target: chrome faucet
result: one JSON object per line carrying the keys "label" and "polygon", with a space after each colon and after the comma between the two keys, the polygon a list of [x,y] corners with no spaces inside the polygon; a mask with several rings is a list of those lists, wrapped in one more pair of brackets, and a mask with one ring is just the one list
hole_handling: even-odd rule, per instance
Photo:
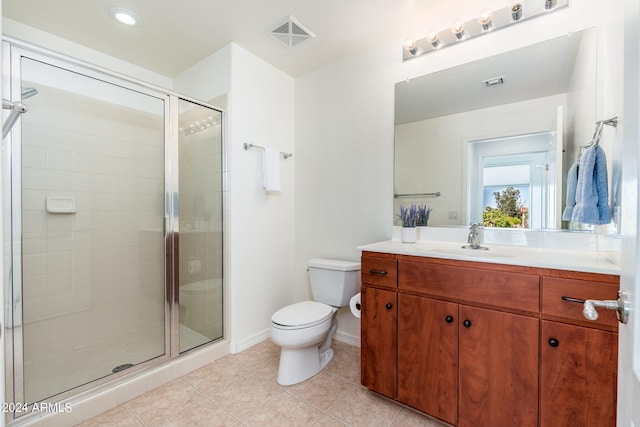
{"label": "chrome faucet", "polygon": [[481,246],[481,231],[482,223],[471,223],[468,238],[468,245],[462,247],[465,248],[477,250],[479,249],[483,250],[487,250],[489,248]]}

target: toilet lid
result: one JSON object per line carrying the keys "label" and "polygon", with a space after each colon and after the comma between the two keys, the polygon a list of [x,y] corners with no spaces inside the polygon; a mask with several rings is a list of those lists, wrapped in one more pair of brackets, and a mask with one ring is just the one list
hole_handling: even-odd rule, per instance
{"label": "toilet lid", "polygon": [[298,303],[292,304],[282,308],[273,314],[272,318],[272,322],[278,325],[287,327],[306,326],[312,326],[320,323],[332,317],[334,312],[333,307],[316,301],[304,301]]}

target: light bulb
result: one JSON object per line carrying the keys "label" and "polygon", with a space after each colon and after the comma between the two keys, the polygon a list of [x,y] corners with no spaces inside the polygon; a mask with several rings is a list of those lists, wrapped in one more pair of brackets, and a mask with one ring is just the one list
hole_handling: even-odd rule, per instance
{"label": "light bulb", "polygon": [[412,55],[416,55],[418,51],[415,40],[411,38],[407,38],[403,44],[404,48],[408,50]]}
{"label": "light bulb", "polygon": [[458,20],[457,20],[452,23],[451,28],[452,33],[455,35],[458,40],[460,40],[465,37],[464,30],[464,25],[462,21]]}
{"label": "light bulb", "polygon": [[487,31],[491,29],[492,27],[492,14],[490,10],[489,9],[485,9],[480,12],[480,14],[477,19],[478,23],[482,26],[483,31]]}
{"label": "light bulb", "polygon": [[439,48],[442,44],[440,39],[439,38],[437,31],[433,30],[429,30],[426,37],[428,42],[435,48]]}
{"label": "light bulb", "polygon": [[517,21],[521,19],[522,15],[522,4],[518,3],[515,3],[511,8],[512,21]]}

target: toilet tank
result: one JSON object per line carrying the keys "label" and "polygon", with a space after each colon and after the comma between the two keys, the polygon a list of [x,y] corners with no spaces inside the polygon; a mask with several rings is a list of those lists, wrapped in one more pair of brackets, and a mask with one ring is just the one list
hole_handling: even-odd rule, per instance
{"label": "toilet tank", "polygon": [[361,266],[359,262],[346,261],[329,259],[316,258],[309,261],[308,264],[311,286],[314,300],[336,307],[341,307],[348,306],[350,300],[360,289],[361,278],[360,273]]}

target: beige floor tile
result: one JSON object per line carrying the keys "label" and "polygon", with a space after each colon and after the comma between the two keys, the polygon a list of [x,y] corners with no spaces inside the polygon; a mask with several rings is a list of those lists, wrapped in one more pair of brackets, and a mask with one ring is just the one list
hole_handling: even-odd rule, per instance
{"label": "beige floor tile", "polygon": [[237,380],[247,374],[248,370],[237,364],[232,361],[233,356],[227,356],[194,371],[183,377],[185,381],[192,385],[206,395],[210,394],[213,390]]}
{"label": "beige floor tile", "polygon": [[415,411],[406,408],[402,408],[401,412],[393,423],[391,427],[446,427],[449,425],[439,421],[421,414]]}
{"label": "beige floor tile", "polygon": [[336,419],[330,416],[325,414],[312,426],[315,427],[346,427],[347,425]]}
{"label": "beige floor tile", "polygon": [[286,394],[284,391],[251,374],[247,374],[231,383],[215,389],[209,396],[225,410],[237,418],[241,419],[277,395],[281,396]]}
{"label": "beige floor tile", "polygon": [[103,413],[84,422],[78,425],[78,427],[107,427],[105,426],[114,427],[140,427],[141,425],[137,418],[123,405],[120,405],[115,408]]}
{"label": "beige floor tile", "polygon": [[256,362],[265,359],[269,359],[273,357],[278,357],[280,352],[280,347],[273,343],[270,339],[266,340],[253,346],[248,349],[234,355],[233,358],[234,363],[237,363],[250,369],[254,366]]}
{"label": "beige floor tile", "polygon": [[362,386],[350,385],[350,388],[339,397],[335,403],[328,408],[327,413],[335,417],[349,425],[355,427],[369,427],[380,426],[389,427],[397,415],[400,411],[401,407],[371,392]]}
{"label": "beige floor tile", "polygon": [[204,400],[204,397],[190,385],[181,379],[179,379],[152,390],[128,402],[126,406],[141,420],[144,425],[151,425],[171,416],[182,410],[187,406],[191,406]]}
{"label": "beige floor tile", "polygon": [[312,426],[321,416],[322,412],[316,409],[296,398],[285,393],[280,396],[276,396],[241,420],[245,425],[250,427],[255,426],[259,427],[266,426],[293,426],[297,427]]}
{"label": "beige floor tile", "polygon": [[198,403],[189,407],[157,424],[153,427],[234,427],[242,425],[239,420],[224,411],[220,406],[209,399],[205,399],[202,403]]}
{"label": "beige floor tile", "polygon": [[341,396],[349,387],[349,383],[324,370],[311,378],[301,383],[286,387],[285,390],[289,393],[299,398],[309,404],[324,411]]}
{"label": "beige floor tile", "polygon": [[334,342],[333,348],[334,350],[334,355],[333,359],[326,368],[327,371],[355,384],[360,384],[360,349],[343,343]]}

